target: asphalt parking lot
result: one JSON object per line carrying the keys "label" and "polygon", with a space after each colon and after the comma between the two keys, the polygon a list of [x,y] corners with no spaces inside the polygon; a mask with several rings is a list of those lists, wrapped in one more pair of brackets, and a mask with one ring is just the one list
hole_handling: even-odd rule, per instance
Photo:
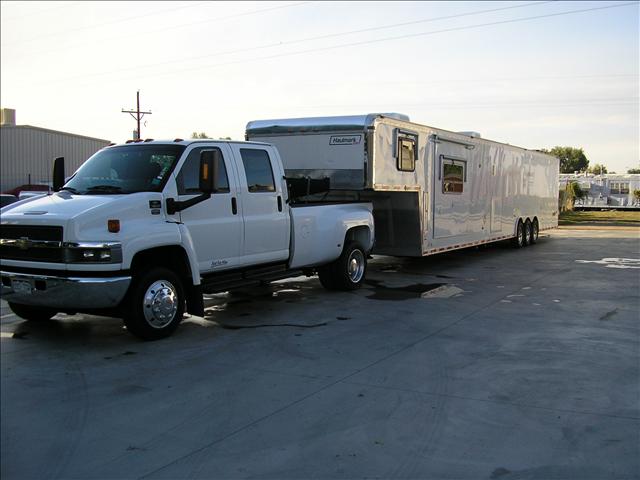
{"label": "asphalt parking lot", "polygon": [[502,245],[420,259],[376,257],[371,261],[366,288],[354,293],[324,292],[317,279],[296,278],[256,290],[208,297],[206,319],[188,318],[172,338],[157,342],[140,342],[128,334],[117,319],[61,315],[44,324],[30,324],[12,315],[3,301],[1,315],[1,475],[3,479],[250,478],[590,479],[640,478],[640,231],[636,229],[561,230],[543,235],[538,244],[517,251]]}

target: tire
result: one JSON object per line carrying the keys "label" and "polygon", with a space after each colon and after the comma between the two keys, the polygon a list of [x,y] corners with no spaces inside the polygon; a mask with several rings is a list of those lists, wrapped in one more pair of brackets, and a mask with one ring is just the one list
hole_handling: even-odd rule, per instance
{"label": "tire", "polygon": [[524,246],[527,246],[531,244],[532,227],[531,220],[527,219],[524,224],[524,233],[523,231],[524,239]]}
{"label": "tire", "polygon": [[154,268],[135,279],[125,304],[124,324],[133,335],[145,340],[155,340],[169,336],[175,331],[182,319],[185,307],[185,296],[184,289],[181,279],[172,271],[162,267]]}
{"label": "tire", "polygon": [[530,241],[529,243],[532,245],[537,243],[539,235],[539,224],[537,218],[534,218],[533,222],[532,223]]}
{"label": "tire", "polygon": [[339,290],[348,291],[355,290],[361,287],[364,281],[366,275],[367,261],[367,256],[364,248],[358,241],[349,241],[346,244],[339,258],[331,264],[321,267],[318,272],[321,284],[328,290]]}
{"label": "tire", "polygon": [[59,312],[52,309],[41,307],[12,303],[10,301],[8,304],[11,310],[18,316],[26,320],[39,322],[48,321]]}
{"label": "tire", "polygon": [[512,240],[512,244],[514,248],[522,248],[525,246],[524,231],[524,225],[522,221],[523,220],[519,220],[516,229],[516,235]]}
{"label": "tire", "polygon": [[321,284],[325,289],[330,290],[337,290],[333,280],[333,264],[329,264],[321,267],[318,270],[318,276]]}

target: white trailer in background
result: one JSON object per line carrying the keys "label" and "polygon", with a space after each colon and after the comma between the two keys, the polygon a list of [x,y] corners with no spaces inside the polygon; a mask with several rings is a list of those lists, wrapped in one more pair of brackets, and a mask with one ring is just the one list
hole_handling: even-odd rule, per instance
{"label": "white trailer in background", "polygon": [[484,139],[474,132],[453,132],[410,122],[408,116],[397,114],[367,114],[369,115],[250,121],[246,126],[246,139],[274,144],[279,149],[287,178],[330,179],[330,191],[324,194],[311,195],[301,201],[350,199],[372,201],[374,208],[376,239],[374,253],[401,256],[423,256],[512,238],[518,247],[537,242],[538,231],[558,227],[558,159],[546,154]]}

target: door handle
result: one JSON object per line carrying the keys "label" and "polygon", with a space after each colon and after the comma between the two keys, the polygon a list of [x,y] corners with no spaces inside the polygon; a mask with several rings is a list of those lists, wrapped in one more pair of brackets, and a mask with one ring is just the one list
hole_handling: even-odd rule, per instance
{"label": "door handle", "polygon": [[237,215],[237,202],[235,197],[232,197],[231,200],[232,215]]}
{"label": "door handle", "polygon": [[282,212],[283,207],[282,206],[282,200],[281,196],[279,196],[277,197],[278,211],[281,212]]}

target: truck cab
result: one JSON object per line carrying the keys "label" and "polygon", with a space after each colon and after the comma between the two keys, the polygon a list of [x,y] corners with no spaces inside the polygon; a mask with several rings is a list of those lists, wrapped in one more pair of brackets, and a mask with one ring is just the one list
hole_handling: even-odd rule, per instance
{"label": "truck cab", "polygon": [[372,204],[359,202],[339,204],[292,205],[278,149],[267,143],[177,139],[173,141],[140,141],[106,147],[87,160],[63,186],[59,179],[56,193],[15,203],[0,210],[0,271],[3,297],[17,315],[29,320],[47,320],[59,312],[96,313],[122,317],[131,333],[148,340],[167,336],[177,328],[184,311],[202,316],[204,312],[203,293],[211,293],[300,274],[319,274],[322,284],[329,289],[357,289],[365,279],[366,259],[374,244]]}

